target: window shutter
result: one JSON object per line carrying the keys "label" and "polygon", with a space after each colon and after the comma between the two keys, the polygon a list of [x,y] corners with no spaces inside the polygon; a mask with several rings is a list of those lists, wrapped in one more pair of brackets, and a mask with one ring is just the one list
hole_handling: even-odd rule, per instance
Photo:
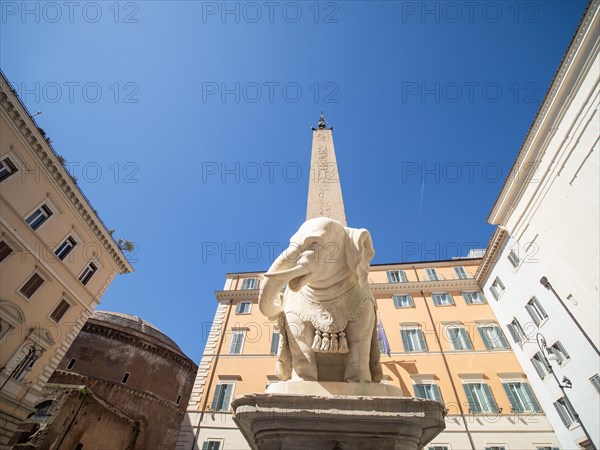
{"label": "window shutter", "polygon": [[507,383],[503,383],[502,385],[507,396],[512,407],[514,412],[520,413],[524,411],[520,403],[515,397],[511,389],[511,385]]}
{"label": "window shutter", "polygon": [[494,413],[498,413],[498,408],[492,393],[491,390],[487,384],[482,383],[483,390],[486,398],[487,399],[488,407],[489,410]]}
{"label": "window shutter", "polygon": [[463,298],[464,299],[466,304],[473,304],[472,300],[471,293],[467,292],[463,292],[462,294]]}
{"label": "window shutter", "polygon": [[272,337],[271,348],[270,352],[272,355],[276,355],[278,351],[280,338],[280,333],[276,332],[272,334]]}
{"label": "window shutter", "polygon": [[394,305],[396,308],[400,308],[401,307],[400,302],[400,297],[395,295],[393,297],[393,301]]}
{"label": "window shutter", "polygon": [[435,400],[441,403],[442,403],[442,400],[440,390],[437,384],[431,384]]}
{"label": "window shutter", "polygon": [[517,332],[514,325],[511,323],[512,324],[508,324],[507,326],[515,343],[519,344],[520,342]]}
{"label": "window shutter", "polygon": [[498,327],[494,327],[496,339],[497,337],[499,341],[503,348],[509,348],[509,345],[506,339],[502,330]]}
{"label": "window shutter", "polygon": [[427,398],[427,396],[424,390],[424,386],[422,385],[416,384],[415,386],[414,384],[415,397],[422,398]]}
{"label": "window shutter", "polygon": [[394,281],[392,275],[393,274],[389,271],[386,272],[387,278],[388,283],[393,283]]}
{"label": "window shutter", "polygon": [[403,347],[405,351],[406,352],[411,351],[411,349],[408,340],[407,331],[405,330],[401,330],[401,335]]}
{"label": "window shutter", "polygon": [[211,407],[212,410],[216,411],[220,409],[219,407],[220,401],[219,399],[222,398],[222,394],[224,386],[222,385],[217,385],[215,391],[212,404]]}
{"label": "window shutter", "polygon": [[441,304],[440,302],[440,298],[438,294],[433,294],[432,297],[433,302],[435,306],[439,306]]}
{"label": "window shutter", "polygon": [[494,348],[494,344],[490,342],[488,338],[486,328],[488,327],[478,327],[478,330],[481,337],[483,341],[485,346],[487,350]]}
{"label": "window shutter", "polygon": [[475,399],[474,394],[472,390],[473,386],[469,384],[464,384],[463,386],[469,405],[469,407],[473,413],[481,412],[481,409],[478,402]]}
{"label": "window shutter", "polygon": [[202,446],[202,450],[209,450],[209,445],[211,444],[207,441],[205,441]]}
{"label": "window shutter", "polygon": [[420,350],[425,351],[427,350],[427,348],[422,330],[417,330],[417,334],[419,339],[420,345]]}
{"label": "window shutter", "polygon": [[462,336],[464,344],[465,344],[465,348],[469,350],[472,350],[473,348],[472,344],[466,331],[464,328],[460,328],[459,331]]}
{"label": "window shutter", "polygon": [[532,391],[530,386],[526,383],[522,383],[521,386],[523,387],[526,397],[527,395],[528,400],[528,404],[534,412],[541,412],[541,409]]}
{"label": "window shutter", "polygon": [[558,401],[554,403],[555,408],[557,411],[564,425],[568,428],[571,424],[570,418],[566,415],[566,410],[565,412],[564,405],[559,401]]}
{"label": "window shutter", "polygon": [[230,402],[233,389],[233,384],[229,384],[225,385],[223,400],[221,409],[225,410],[229,410],[230,406]]}
{"label": "window shutter", "polygon": [[530,304],[528,302],[525,307],[527,311],[536,325],[539,325],[540,323],[540,319],[538,314],[534,307]]}
{"label": "window shutter", "polygon": [[241,305],[243,304],[239,303],[236,306],[236,314],[239,314],[241,310]]}

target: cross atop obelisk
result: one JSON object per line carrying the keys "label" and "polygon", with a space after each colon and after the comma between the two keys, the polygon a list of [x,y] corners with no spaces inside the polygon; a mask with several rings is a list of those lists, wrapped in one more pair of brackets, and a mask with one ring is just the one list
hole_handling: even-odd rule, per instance
{"label": "cross atop obelisk", "polygon": [[308,197],[306,220],[318,217],[327,217],[338,221],[347,226],[339,175],[332,134],[333,127],[327,128],[325,120],[321,112],[317,128],[312,128],[313,132],[312,148]]}

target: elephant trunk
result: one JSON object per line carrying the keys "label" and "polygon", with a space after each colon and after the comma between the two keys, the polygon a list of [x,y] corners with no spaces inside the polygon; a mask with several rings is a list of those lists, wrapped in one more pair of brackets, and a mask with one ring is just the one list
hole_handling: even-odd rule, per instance
{"label": "elephant trunk", "polygon": [[295,262],[290,260],[285,251],[273,262],[267,273],[263,274],[263,281],[260,288],[258,301],[260,312],[271,319],[273,319],[283,311],[281,295],[281,291],[290,280],[303,275],[307,273],[307,269],[301,266],[295,265]]}

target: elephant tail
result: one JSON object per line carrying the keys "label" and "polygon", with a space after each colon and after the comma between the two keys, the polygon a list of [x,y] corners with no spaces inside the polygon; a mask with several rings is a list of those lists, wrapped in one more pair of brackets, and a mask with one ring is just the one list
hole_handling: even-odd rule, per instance
{"label": "elephant tail", "polygon": [[289,341],[286,331],[286,323],[285,314],[280,314],[277,319],[278,326],[281,337],[282,344],[280,353],[277,360],[276,367],[276,375],[280,380],[285,381],[290,380],[292,373],[292,360]]}
{"label": "elephant tail", "polygon": [[375,308],[374,322],[373,326],[373,330],[371,342],[370,357],[370,370],[371,374],[372,382],[377,383],[381,382],[383,375],[382,367],[380,361],[380,356],[381,354],[379,346],[378,335],[378,328],[377,311]]}

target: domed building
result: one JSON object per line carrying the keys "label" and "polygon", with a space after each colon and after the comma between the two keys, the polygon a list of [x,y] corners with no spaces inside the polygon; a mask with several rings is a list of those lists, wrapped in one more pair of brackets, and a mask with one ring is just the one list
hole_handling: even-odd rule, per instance
{"label": "domed building", "polygon": [[23,425],[12,439],[12,444],[31,444],[38,448],[69,448],[84,450],[96,448],[172,450],[175,446],[180,427],[198,367],[182,351],[175,342],[151,324],[136,316],[114,312],[96,311],[88,320],[49,380],[44,399],[38,405],[38,409]]}

